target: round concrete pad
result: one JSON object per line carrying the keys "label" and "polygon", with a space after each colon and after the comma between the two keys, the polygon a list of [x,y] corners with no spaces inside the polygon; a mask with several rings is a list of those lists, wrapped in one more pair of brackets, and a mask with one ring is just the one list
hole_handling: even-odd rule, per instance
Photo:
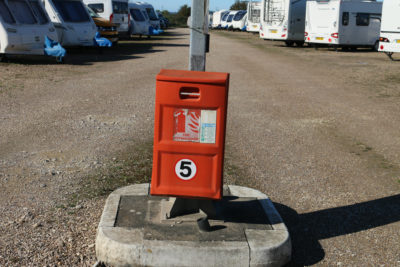
{"label": "round concrete pad", "polygon": [[148,196],[149,184],[140,184],[121,188],[113,192],[108,198],[99,224],[96,242],[96,252],[99,262],[113,266],[263,266],[282,266],[290,260],[291,254],[291,244],[288,231],[281,218],[270,200],[265,194],[253,189],[231,185],[224,188],[224,199],[217,203],[219,216],[210,219],[211,232],[200,232],[197,226],[196,220],[183,216],[167,220],[162,214],[162,204],[167,198]]}

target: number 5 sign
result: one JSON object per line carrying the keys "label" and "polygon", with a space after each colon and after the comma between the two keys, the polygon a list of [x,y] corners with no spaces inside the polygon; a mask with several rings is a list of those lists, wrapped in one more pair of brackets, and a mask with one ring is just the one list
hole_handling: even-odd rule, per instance
{"label": "number 5 sign", "polygon": [[182,159],[178,161],[175,166],[175,172],[177,176],[181,179],[186,181],[189,180],[190,180],[196,175],[197,169],[196,165],[192,160],[188,159]]}

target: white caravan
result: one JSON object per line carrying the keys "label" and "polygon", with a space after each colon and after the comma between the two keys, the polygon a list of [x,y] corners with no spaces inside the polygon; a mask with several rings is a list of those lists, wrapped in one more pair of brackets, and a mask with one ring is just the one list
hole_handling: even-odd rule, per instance
{"label": "white caravan", "polygon": [[342,47],[343,49],[361,47],[370,47],[378,50],[382,3],[380,2],[364,0],[331,0],[327,1],[309,0],[307,3],[306,15],[305,38],[305,42],[317,45],[327,45],[337,47]]}
{"label": "white caravan", "polygon": [[0,57],[1,57],[7,54],[36,55],[44,55],[45,36],[46,36],[54,41],[58,41],[58,37],[54,26],[50,20],[41,3],[37,0],[0,0]]}
{"label": "white caravan", "polygon": [[138,35],[140,36],[145,35],[149,36],[153,34],[151,25],[146,9],[141,5],[137,3],[133,2],[130,1],[128,6],[130,15],[130,29],[129,31],[130,35]]}
{"label": "white caravan", "polygon": [[227,29],[227,24],[228,24],[227,20],[231,11],[229,11],[225,13],[221,18],[221,29]]}
{"label": "white caravan", "polygon": [[246,30],[249,32],[256,32],[258,33],[260,29],[260,22],[262,3],[260,2],[254,2],[250,1],[248,4],[247,13],[247,26]]}
{"label": "white caravan", "polygon": [[304,30],[305,22],[306,0],[263,0],[262,3],[261,19],[260,34],[260,38],[272,40],[277,40],[284,41],[287,46],[291,46],[295,43],[300,46],[304,44]]}
{"label": "white caravan", "polygon": [[135,2],[138,4],[142,6],[147,12],[151,24],[154,29],[161,29],[160,25],[160,21],[155,11],[153,6],[150,4],[146,2]]}
{"label": "white caravan", "polygon": [[240,30],[244,31],[246,30],[247,12],[246,10],[241,10],[237,12],[233,18],[232,26],[233,30]]}
{"label": "white caravan", "polygon": [[81,0],[44,0],[46,10],[57,31],[58,39],[62,46],[94,46],[95,42],[94,40],[97,29],[87,10]]}
{"label": "white caravan", "polygon": [[383,4],[382,13],[382,21],[381,25],[380,36],[379,51],[385,52],[392,60],[392,54],[396,52],[396,53],[400,52],[400,19],[399,21],[400,13],[400,2],[397,0],[384,0]]}
{"label": "white caravan", "polygon": [[227,18],[225,29],[232,30],[233,30],[233,20],[234,16],[240,11],[230,11],[230,12]]}
{"label": "white caravan", "polygon": [[108,20],[113,23],[117,25],[117,30],[120,35],[127,35],[129,30],[129,19],[128,4],[128,0],[83,0],[83,2],[100,16],[103,18]]}
{"label": "white caravan", "polygon": [[227,10],[221,10],[213,13],[212,28],[217,29],[221,28],[222,17],[227,13],[229,13],[229,11]]}

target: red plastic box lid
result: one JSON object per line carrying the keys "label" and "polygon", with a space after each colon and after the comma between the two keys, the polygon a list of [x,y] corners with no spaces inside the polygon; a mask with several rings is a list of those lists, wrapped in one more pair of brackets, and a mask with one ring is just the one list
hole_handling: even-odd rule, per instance
{"label": "red plastic box lid", "polygon": [[193,71],[177,70],[170,70],[162,69],[156,78],[158,81],[184,82],[191,83],[218,84],[223,85],[227,82],[229,75],[228,73],[210,72]]}

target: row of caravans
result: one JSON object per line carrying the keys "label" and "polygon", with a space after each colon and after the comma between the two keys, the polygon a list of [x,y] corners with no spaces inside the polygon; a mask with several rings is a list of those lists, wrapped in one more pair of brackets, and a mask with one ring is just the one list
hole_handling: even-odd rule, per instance
{"label": "row of caravans", "polygon": [[[344,49],[360,47],[370,47],[376,50],[385,52],[391,58],[392,54],[400,51],[400,0],[392,0],[377,1],[373,0],[263,0],[259,2],[250,1],[247,8],[245,25],[246,31],[259,33],[260,38],[272,40],[284,41],[287,46],[297,45],[301,46],[305,43],[315,46],[326,45]],[[214,13],[212,27],[218,29],[234,29],[232,21],[238,11],[221,10]]]}
{"label": "row of caravans", "polygon": [[60,55],[60,51],[51,51],[58,47],[63,50],[60,44],[65,47],[72,46],[96,46],[95,39],[98,30],[87,10],[85,4],[97,11],[100,16],[110,20],[117,25],[119,33],[123,35],[151,35],[160,33],[159,28],[159,20],[156,21],[157,16],[152,5],[144,2],[131,2],[127,0],[13,0],[0,0],[0,57],[8,54],[43,55],[56,55],[60,58],[65,55],[65,50]]}
{"label": "row of caravans", "polygon": [[262,3],[260,37],[264,39],[284,41],[289,46],[296,44],[300,46],[304,44],[304,42],[315,45],[328,45],[347,48],[350,47],[372,47],[378,50],[381,19],[382,2],[378,2],[369,0],[264,0]]}
{"label": "row of caravans", "polygon": [[344,49],[360,47],[370,47],[377,51],[385,52],[392,60],[392,54],[400,51],[400,1],[396,0],[385,0],[382,2],[371,0],[264,0],[261,2],[260,37],[264,39],[277,40],[283,41],[289,46],[294,44],[301,45],[305,42],[312,45],[327,45],[337,47],[341,47]]}
{"label": "row of caravans", "polygon": [[211,27],[215,29],[237,30],[242,30],[242,31],[246,30],[247,22],[247,11],[245,10],[236,10],[232,11],[226,10],[220,10],[222,11],[217,11],[213,13],[212,22]]}

